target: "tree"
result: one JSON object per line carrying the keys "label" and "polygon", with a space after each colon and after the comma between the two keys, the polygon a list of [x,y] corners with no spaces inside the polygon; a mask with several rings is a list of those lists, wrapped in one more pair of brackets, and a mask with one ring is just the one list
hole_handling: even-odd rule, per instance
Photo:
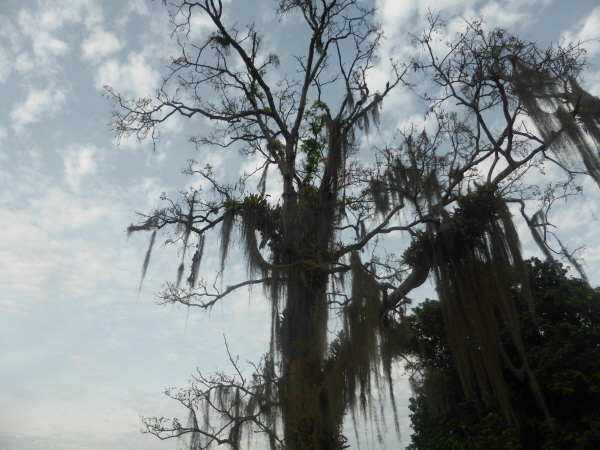
{"label": "tree", "polygon": [[[497,403],[490,408],[482,408],[481,400],[472,402],[466,400],[449,349],[440,302],[428,300],[414,309],[414,314],[410,320],[415,332],[414,339],[409,345],[412,356],[409,369],[415,373],[416,396],[411,401],[413,436],[411,449],[479,448],[514,449],[596,449],[600,443],[600,413],[597,408],[600,397],[600,298],[598,290],[591,289],[585,281],[565,276],[567,271],[560,265],[558,274],[552,265],[534,258],[527,263],[537,316],[535,321],[524,302],[517,300],[520,313],[520,324],[527,357],[548,406],[553,426],[550,431],[527,383],[511,375],[505,366],[504,371],[509,382],[510,399],[518,427],[507,428]],[[439,377],[444,379],[444,395],[429,398]]]}
{"label": "tree", "polygon": [[[129,99],[107,87],[116,107],[113,124],[115,136],[158,140],[158,126],[175,115],[212,119],[216,130],[190,139],[200,150],[208,145],[260,158],[259,169],[233,184],[217,179],[211,168],[191,163],[186,172],[202,177],[209,189],[193,188],[128,228],[130,232],[151,231],[150,247],[143,265],[142,280],[158,230],[169,233],[168,243],[180,245],[182,257],[176,281],[159,294],[160,303],[208,309],[236,290],[261,284],[272,304],[271,349],[250,380],[241,376],[198,377],[189,389],[169,393],[189,410],[189,424],[146,418],[147,431],[164,439],[188,436],[191,448],[205,448],[214,442],[238,449],[244,432],[257,431],[266,434],[273,449],[340,449],[346,445],[341,429],[346,411],[375,414],[372,386],[388,384],[388,393],[394,403],[391,373],[393,348],[388,344],[392,319],[401,320],[411,292],[433,273],[449,312],[463,321],[467,335],[455,327],[450,339],[453,353],[468,357],[461,369],[464,389],[506,392],[499,368],[498,329],[493,307],[484,313],[494,321],[485,329],[466,322],[464,313],[476,307],[489,290],[476,293],[468,305],[458,302],[457,291],[469,285],[483,290],[485,283],[476,282],[483,269],[462,276],[465,260],[471,268],[484,264],[494,271],[502,321],[512,323],[513,339],[523,354],[514,307],[507,283],[514,281],[508,266],[523,268],[517,235],[506,204],[515,201],[545,250],[550,242],[545,215],[555,198],[576,193],[575,175],[585,172],[595,176],[596,158],[588,149],[580,102],[569,106],[577,92],[571,83],[582,69],[580,46],[541,48],[521,41],[502,30],[483,31],[481,22],[466,22],[466,29],[439,59],[432,49],[441,24],[432,17],[430,29],[416,42],[424,48],[424,60],[403,64],[392,60],[389,81],[375,89],[369,83],[383,31],[372,22],[374,10],[355,0],[278,0],[277,15],[297,15],[305,22],[304,53],[285,57],[282,73],[279,56],[262,52],[262,38],[252,24],[243,29],[226,23],[221,0],[177,1],[171,8],[173,30],[181,49],[155,98]],[[419,91],[408,79],[415,74],[428,76],[437,85],[436,96],[420,95],[429,105],[424,125],[403,131],[402,146],[366,150],[359,139],[378,121],[382,101],[401,85]],[[233,247],[232,233],[239,233],[249,278],[222,289],[198,275],[207,236],[220,235],[221,276]],[[525,172],[546,164],[558,164],[566,176],[543,190],[523,184]],[[378,239],[405,233],[413,242],[403,258],[377,251]],[[554,156],[568,139],[575,141],[587,169],[572,168]],[[211,22],[214,31],[203,40],[193,40],[191,30],[196,14]],[[548,105],[554,105],[558,119],[537,134],[525,120],[529,117],[547,122]],[[450,250],[460,246],[458,228],[472,232],[467,254]],[[543,211],[529,219],[525,202],[540,197]],[[327,323],[335,319],[342,330],[334,341],[328,342]],[[266,193],[267,176],[280,181],[278,194]],[[483,347],[484,363],[472,347],[475,338]],[[491,127],[498,112],[503,125]],[[186,261],[191,268],[183,284]],[[520,277],[527,298],[527,279]],[[511,415],[504,397],[505,415]]]}

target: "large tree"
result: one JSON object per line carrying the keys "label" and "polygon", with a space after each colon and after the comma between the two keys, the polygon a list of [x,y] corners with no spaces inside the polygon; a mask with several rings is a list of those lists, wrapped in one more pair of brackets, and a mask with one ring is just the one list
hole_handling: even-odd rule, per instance
{"label": "large tree", "polygon": [[[597,137],[595,99],[575,82],[582,67],[580,46],[541,48],[498,30],[485,31],[480,22],[466,22],[464,32],[440,51],[436,36],[441,26],[436,20],[417,42],[424,50],[422,60],[404,64],[391,61],[388,81],[374,88],[369,82],[383,32],[373,21],[374,10],[359,0],[278,0],[277,14],[301,19],[306,33],[294,43],[299,53],[280,56],[262,51],[263,38],[255,26],[227,22],[226,6],[219,0],[177,1],[170,6],[173,31],[182,52],[172,59],[170,72],[154,98],[129,99],[108,87],[115,104],[114,135],[157,141],[159,125],[174,116],[201,116],[214,122],[213,132],[191,137],[200,151],[213,146],[259,159],[259,169],[234,183],[219,179],[211,168],[192,163],[187,171],[202,178],[207,189],[190,189],[178,199],[165,199],[166,207],[147,214],[129,232],[151,231],[151,245],[144,263],[144,275],[158,230],[169,233],[168,243],[181,246],[182,259],[176,280],[159,295],[160,301],[208,310],[234,291],[261,284],[271,303],[271,349],[250,380],[241,375],[197,378],[189,389],[168,393],[189,409],[189,423],[145,418],[148,431],[164,439],[188,436],[191,448],[204,448],[216,442],[238,449],[244,432],[265,432],[273,449],[340,449],[345,443],[341,430],[346,411],[373,414],[373,386],[384,387],[379,373],[386,375],[392,400],[390,327],[403,316],[410,291],[424,283],[432,272],[446,308],[451,349],[459,360],[462,385],[468,394],[480,389],[487,400],[497,392],[508,421],[511,415],[499,361],[506,356],[498,342],[499,323],[507,323],[518,352],[514,368],[534,380],[525,360],[509,283],[521,282],[525,298],[530,300],[518,239],[506,202],[518,203],[538,242],[549,255],[546,212],[557,196],[576,192],[575,177],[581,173],[598,174],[599,163],[588,141]],[[361,139],[378,120],[382,104],[392,90],[403,86],[413,89],[427,105],[425,123],[403,132],[401,146],[371,149]],[[248,268],[248,278],[223,289],[198,274],[204,247],[216,231],[220,235],[221,277],[237,232]],[[523,184],[528,170],[556,164],[565,176],[543,189]],[[413,243],[402,259],[378,252],[375,243],[387,236],[406,234]],[[409,76],[427,77],[435,84],[434,94],[423,94]],[[194,37],[193,27],[198,16],[214,30],[203,38]],[[530,218],[525,202],[539,196],[543,208]],[[333,342],[328,342],[328,321],[337,321],[341,331]],[[279,181],[267,194],[265,189],[270,179]],[[584,164],[571,164],[576,154]],[[491,294],[495,302],[481,302]],[[484,276],[493,273],[493,284]],[[191,270],[184,278],[186,262]]]}
{"label": "large tree", "polygon": [[[511,428],[505,424],[497,402],[485,409],[480,398],[470,402],[465,398],[449,347],[440,302],[428,300],[417,307],[409,319],[415,335],[404,352],[410,354],[408,368],[414,375],[415,396],[411,401],[413,435],[410,449],[468,449],[483,448],[506,449],[596,449],[600,444],[600,412],[597,405],[600,400],[600,297],[597,289],[591,289],[585,281],[566,277],[566,271],[559,266],[560,273],[549,263],[534,259],[527,261],[537,321],[531,315],[526,304],[515,297],[520,314],[520,326],[527,357],[547,404],[553,427],[549,430],[527,383],[513,376],[507,366],[503,368],[510,388],[510,399],[518,426]],[[510,342],[504,342],[509,349]]]}

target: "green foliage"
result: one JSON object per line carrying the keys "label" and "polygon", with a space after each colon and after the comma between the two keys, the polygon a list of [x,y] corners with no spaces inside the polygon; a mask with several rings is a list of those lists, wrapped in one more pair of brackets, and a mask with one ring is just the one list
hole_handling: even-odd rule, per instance
{"label": "green foliage", "polygon": [[301,140],[300,150],[305,156],[303,170],[305,174],[304,179],[304,183],[309,183],[313,180],[315,172],[318,172],[319,164],[324,160],[323,153],[325,149],[325,145],[324,140],[321,134],[325,125],[326,112],[318,113],[321,111],[326,111],[327,107],[325,103],[316,100],[311,107],[305,112],[305,119],[308,129],[308,136]]}
{"label": "green foliage", "polygon": [[486,227],[490,220],[498,220],[498,213],[494,210],[493,203],[494,192],[486,186],[480,186],[474,192],[458,197],[457,205],[452,216],[441,225],[436,233],[429,231],[417,231],[408,247],[402,255],[404,261],[414,267],[422,263],[424,259],[432,259],[432,247],[443,248],[444,252],[461,253],[470,247],[478,245],[486,231]]}
{"label": "green foliage", "polygon": [[[410,319],[415,337],[406,351],[413,356],[408,368],[423,375],[415,384],[415,397],[411,399],[411,418],[414,431],[409,449],[478,449],[482,448],[505,449],[595,449],[600,447],[600,295],[582,280],[565,277],[565,271],[558,275],[550,264],[534,259],[527,261],[539,328],[535,326],[527,306],[516,297],[520,315],[521,331],[528,361],[546,401],[553,425],[550,430],[527,382],[519,380],[504,368],[510,392],[509,396],[517,427],[508,427],[497,404],[485,408],[477,398],[474,402],[466,401],[449,349],[440,302],[428,300],[417,307]],[[428,384],[433,376],[441,372],[445,376],[445,407],[441,412],[432,407],[441,399],[433,399]],[[503,333],[506,344],[511,345],[505,329]]]}
{"label": "green foliage", "polygon": [[229,200],[228,207],[239,216],[244,226],[250,231],[260,233],[261,239],[261,249],[268,242],[272,245],[280,241],[281,215],[281,208],[270,204],[264,195],[254,194],[250,194],[240,202],[233,200]]}
{"label": "green foliage", "polygon": [[347,439],[338,429],[332,436],[324,436],[315,431],[314,421],[308,416],[304,416],[296,417],[293,422],[291,428],[292,438],[297,440],[299,450],[322,450],[324,447],[332,450],[340,450],[350,447],[346,445]]}

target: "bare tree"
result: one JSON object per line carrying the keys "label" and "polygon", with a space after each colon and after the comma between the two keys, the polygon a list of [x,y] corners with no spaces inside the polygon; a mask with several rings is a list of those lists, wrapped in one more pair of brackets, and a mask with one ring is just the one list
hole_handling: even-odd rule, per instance
{"label": "bare tree", "polygon": [[[583,65],[579,45],[542,49],[499,30],[484,31],[481,22],[466,22],[464,32],[446,45],[446,54],[433,51],[441,24],[432,17],[430,29],[415,41],[425,49],[423,60],[408,64],[390,63],[390,80],[375,93],[368,83],[383,31],[372,22],[374,11],[357,0],[279,0],[279,15],[300,14],[308,31],[303,54],[293,56],[294,66],[280,75],[278,55],[262,53],[262,38],[252,24],[243,29],[226,23],[221,0],[179,1],[170,6],[173,29],[181,51],[155,98],[128,99],[107,87],[115,103],[114,130],[116,136],[158,139],[157,127],[173,115],[202,116],[215,122],[214,133],[190,138],[198,147],[213,146],[261,157],[261,169],[231,185],[217,179],[211,168],[191,164],[187,173],[199,175],[210,185],[210,191],[192,190],[129,227],[129,232],[151,231],[151,245],[144,263],[144,275],[158,229],[169,233],[169,242],[181,246],[183,255],[176,281],[159,294],[160,302],[208,309],[236,290],[262,284],[272,304],[271,349],[248,381],[233,360],[235,376],[198,377],[189,389],[167,393],[188,408],[189,423],[145,418],[147,431],[163,439],[187,437],[189,448],[206,448],[214,443],[240,448],[245,433],[264,433],[273,449],[342,449],[347,445],[341,430],[346,412],[376,415],[372,390],[386,387],[394,405],[391,373],[394,342],[411,292],[432,274],[444,307],[449,339],[467,396],[481,395],[486,402],[497,396],[509,423],[511,415],[499,363],[508,359],[499,342],[499,321],[507,324],[521,361],[509,361],[515,372],[535,382],[524,357],[511,288],[520,283],[525,297],[529,296],[518,236],[506,203],[515,202],[549,257],[546,211],[557,197],[578,193],[575,181],[580,173],[598,178],[598,161],[591,139],[597,139],[595,98],[581,89],[576,79]],[[358,141],[378,119],[382,101],[399,85],[409,86],[429,105],[423,127],[405,130],[401,147],[365,150]],[[219,229],[222,274],[237,231],[248,267],[248,278],[223,290],[198,275],[207,234]],[[525,174],[549,164],[558,165],[566,176],[543,189],[525,184]],[[385,236],[405,233],[413,242],[401,257],[376,252],[373,245]],[[191,40],[190,27],[196,13],[210,19],[215,31],[202,41]],[[418,85],[408,85],[409,74],[426,75],[437,87],[435,95],[419,94]],[[333,342],[327,342],[327,321],[338,320],[342,330]],[[265,194],[267,175],[281,180],[278,196]],[[528,216],[527,201],[542,199],[542,212]],[[191,266],[187,282],[183,282],[186,262]],[[584,166],[570,163],[575,153]],[[340,94],[336,104],[331,93]]]}

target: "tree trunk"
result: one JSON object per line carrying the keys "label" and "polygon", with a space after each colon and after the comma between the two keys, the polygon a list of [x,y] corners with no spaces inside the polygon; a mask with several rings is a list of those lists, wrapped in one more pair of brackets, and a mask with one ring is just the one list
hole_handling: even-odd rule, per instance
{"label": "tree trunk", "polygon": [[328,311],[326,290],[328,281],[328,265],[327,256],[332,238],[332,231],[324,233],[319,224],[326,220],[331,220],[333,204],[331,197],[326,201],[313,190],[300,189],[298,193],[294,224],[287,229],[289,237],[284,238],[285,251],[282,262],[287,265],[286,302],[279,335],[282,361],[282,378],[280,386],[280,396],[283,407],[283,419],[287,450],[330,449],[341,449],[340,430],[343,418],[343,409],[337,408],[332,402],[326,384],[325,360],[327,352],[327,333]]}

